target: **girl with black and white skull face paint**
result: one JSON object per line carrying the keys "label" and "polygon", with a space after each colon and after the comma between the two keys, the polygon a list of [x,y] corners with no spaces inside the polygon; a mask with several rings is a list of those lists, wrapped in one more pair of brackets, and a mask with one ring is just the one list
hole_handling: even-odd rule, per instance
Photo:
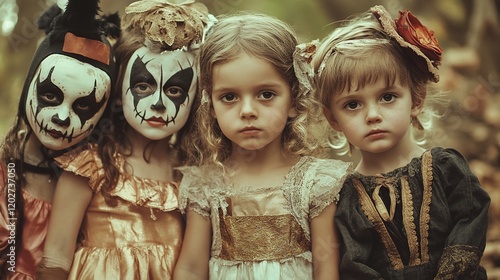
{"label": "girl with black and white skull face paint", "polygon": [[65,149],[74,145],[87,137],[92,131],[104,111],[111,89],[111,80],[107,73],[96,67],[64,55],[54,54],[42,61],[36,73],[29,88],[26,104],[26,112],[29,123],[35,135],[44,147],[54,150]]}
{"label": "girl with black and white skull face paint", "polygon": [[[132,3],[126,9],[122,26],[123,34],[115,45],[115,49],[119,71],[116,88],[108,104],[114,129],[97,145],[93,145],[87,150],[56,158],[64,170],[58,182],[44,253],[44,267],[65,272],[61,279],[105,279],[111,276],[121,279],[170,279],[180,251],[184,229],[184,220],[178,209],[178,175],[173,168],[183,163],[185,150],[182,144],[184,131],[190,128],[191,108],[195,100],[197,89],[197,50],[213,19],[203,4],[186,1],[181,4],[173,4],[166,1],[144,0]],[[74,246],[79,230],[85,237],[85,242],[75,251]],[[115,256],[120,256],[118,263]]]}
{"label": "girl with black and white skull face paint", "polygon": [[114,38],[120,33],[118,15],[97,19],[96,16],[99,9],[97,0],[69,0],[64,12],[57,6],[52,7],[40,18],[39,25],[47,34],[34,55],[25,82],[21,96],[15,124],[7,134],[1,150],[0,173],[0,254],[0,274],[8,279],[34,279],[36,266],[41,260],[55,186],[61,171],[53,158],[70,150],[83,148],[91,136],[97,136],[95,128],[106,107],[116,75],[114,52],[106,37],[112,31]]}
{"label": "girl with black and white skull face paint", "polygon": [[134,52],[127,65],[123,79],[122,94],[123,113],[128,124],[135,130],[147,138],[154,140],[164,139],[173,134],[183,127],[189,115],[191,105],[195,97],[196,87],[195,57],[193,53],[180,50],[157,53],[153,52],[146,47],[141,47]]}

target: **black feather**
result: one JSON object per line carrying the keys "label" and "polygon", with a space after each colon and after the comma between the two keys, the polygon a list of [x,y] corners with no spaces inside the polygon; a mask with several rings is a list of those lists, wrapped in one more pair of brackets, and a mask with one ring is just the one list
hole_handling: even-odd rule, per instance
{"label": "black feather", "polygon": [[98,28],[100,27],[99,22],[96,17],[100,10],[99,7],[99,0],[69,0],[66,9],[62,15],[56,18],[53,24],[54,27],[51,36],[52,40],[61,40],[66,32],[71,32],[78,36],[99,40],[103,32]]}
{"label": "black feather", "polygon": [[53,25],[54,19],[62,13],[62,9],[56,4],[54,4],[41,15],[37,22],[37,25],[40,30],[44,30],[46,35],[47,34],[53,29]]}
{"label": "black feather", "polygon": [[116,39],[121,35],[120,23],[121,21],[118,13],[112,13],[114,14],[110,14],[102,16],[100,20],[100,25],[105,35],[110,37]]}
{"label": "black feather", "polygon": [[86,25],[91,24],[95,22],[95,18],[100,10],[99,5],[99,0],[69,0],[66,9],[63,16],[67,19],[70,24],[76,24],[85,26]]}

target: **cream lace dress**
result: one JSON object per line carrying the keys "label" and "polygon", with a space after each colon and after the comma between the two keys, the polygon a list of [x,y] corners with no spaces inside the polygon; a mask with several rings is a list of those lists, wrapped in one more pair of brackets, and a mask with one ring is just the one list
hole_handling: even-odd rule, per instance
{"label": "cream lace dress", "polygon": [[201,215],[211,219],[213,235],[212,240],[211,258],[209,263],[210,279],[313,279],[310,228],[310,221],[321,213],[329,204],[338,202],[340,191],[347,173],[350,168],[350,164],[337,160],[303,157],[291,169],[286,176],[282,186],[266,186],[235,190],[229,185],[224,184],[220,172],[211,167],[186,167],[180,168],[184,175],[180,185],[179,201],[181,210],[191,209]]}

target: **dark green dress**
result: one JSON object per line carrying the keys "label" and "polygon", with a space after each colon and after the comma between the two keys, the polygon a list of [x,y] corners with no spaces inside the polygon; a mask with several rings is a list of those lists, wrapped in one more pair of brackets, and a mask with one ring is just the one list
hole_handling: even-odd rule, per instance
{"label": "dark green dress", "polygon": [[354,279],[358,280],[379,279],[486,279],[486,272],[479,264],[485,245],[490,199],[471,171],[467,162],[459,152],[452,149],[434,148],[418,158],[414,158],[409,164],[385,174],[373,176],[364,176],[358,173],[350,175],[340,193],[340,200],[335,217],[336,224],[342,236],[342,243],[340,273],[343,280]]}

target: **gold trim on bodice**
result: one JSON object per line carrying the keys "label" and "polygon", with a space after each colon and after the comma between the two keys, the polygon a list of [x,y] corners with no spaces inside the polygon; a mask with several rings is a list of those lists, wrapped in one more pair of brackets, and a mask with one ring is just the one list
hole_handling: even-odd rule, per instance
{"label": "gold trim on bodice", "polygon": [[[408,245],[410,253],[410,257],[408,265],[412,267],[429,261],[428,243],[430,214],[430,206],[432,194],[432,156],[429,150],[423,154],[422,159],[423,193],[423,199],[420,214],[420,245],[416,231],[416,227],[414,219],[414,208],[411,188],[408,182],[408,176],[401,176],[401,196],[403,225],[408,239]],[[359,200],[363,211],[367,217],[373,224],[382,241],[394,270],[404,269],[404,265],[396,246],[389,233],[383,221],[391,222],[394,216],[394,212],[396,207],[395,186],[390,177],[378,180],[371,199],[359,179],[353,178],[353,184],[359,195]],[[381,187],[385,187],[389,190],[390,200],[390,212],[388,212],[384,203],[378,194]]]}
{"label": "gold trim on bodice", "polygon": [[222,246],[220,258],[233,261],[252,261],[275,260],[290,258],[311,250],[311,243],[307,240],[301,227],[292,215],[288,214],[267,216],[225,216],[220,212],[220,231],[222,238]]}

